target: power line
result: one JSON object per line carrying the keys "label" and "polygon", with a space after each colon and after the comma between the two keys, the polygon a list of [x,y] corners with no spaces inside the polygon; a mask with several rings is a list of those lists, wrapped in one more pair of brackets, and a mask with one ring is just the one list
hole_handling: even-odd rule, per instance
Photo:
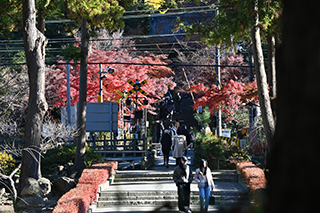
{"label": "power line", "polygon": [[[123,21],[124,20],[129,19],[144,18],[159,17],[172,16],[176,16],[185,14],[198,13],[202,13],[213,12],[217,11],[217,8],[212,8],[212,6],[206,6],[200,7],[202,6],[199,7],[189,7],[192,9],[196,9],[192,11],[169,12],[167,12],[163,14],[159,13],[155,14],[154,12],[158,12],[165,11],[164,9],[150,10],[130,11],[123,12],[125,13],[123,14],[130,13],[150,12],[152,12],[149,14],[129,15],[127,15],[122,16]],[[59,20],[47,20],[44,22],[50,24],[69,23],[74,22],[74,20],[70,19],[63,19]],[[173,8],[168,10],[169,11],[182,10],[186,10],[189,8],[178,8],[176,9]],[[208,8],[210,9],[200,10],[198,9],[205,9],[203,8]]]}
{"label": "power line", "polygon": [[[153,46],[164,46],[173,45],[177,45],[182,46],[179,44],[196,44],[201,45],[199,44],[203,41],[199,40],[192,40],[188,41],[170,42],[151,43],[134,43],[134,45],[121,45],[121,48],[130,47],[136,47]],[[97,42],[102,41],[100,42],[109,41],[107,40],[112,41],[117,39],[96,39],[91,41]],[[62,40],[55,40],[55,42],[53,42],[50,39],[49,44],[58,43],[64,43],[62,42],[58,42]],[[75,39],[71,39],[73,40],[68,40],[68,42],[75,42]],[[5,49],[0,49],[0,52],[2,52],[6,51]],[[4,44],[0,44],[0,46],[7,46]],[[45,48],[48,49],[52,49],[54,48],[48,47]],[[14,50],[12,47],[9,51],[13,51]],[[15,50],[23,50],[23,46],[22,49],[18,49],[18,48]],[[128,39],[126,37],[126,39],[122,38],[124,40]],[[20,43],[21,45],[24,43]],[[60,48],[55,48],[58,49]]]}
{"label": "power line", "polygon": [[146,18],[162,17],[169,16],[177,16],[186,14],[199,13],[215,12],[217,9],[215,8],[213,9],[204,10],[194,11],[189,11],[177,12],[161,14],[151,14],[135,15],[129,15],[121,17],[125,20],[126,19]]}
{"label": "power line", "polygon": [[[126,19],[145,18],[158,17],[172,16],[176,16],[186,14],[197,13],[201,13],[214,12],[218,9],[216,8],[212,9],[202,10],[188,11],[176,12],[161,14],[153,14],[155,13],[150,14],[134,15],[130,15],[124,16],[121,18]],[[60,20],[47,20],[44,22],[48,24],[53,23],[62,23],[73,22],[73,20],[69,19],[62,19]],[[12,44],[11,40],[0,40],[0,42],[8,42],[4,44],[7,45],[15,45],[13,44]],[[204,6],[202,7],[189,7],[193,9],[197,9],[201,8],[202,9],[206,7],[209,8],[212,6]],[[20,43],[17,44],[23,44],[23,40],[15,40]],[[178,9],[175,10],[179,10],[188,9],[186,8],[181,8],[183,9],[178,8]],[[156,11],[162,11],[160,10],[153,10]],[[128,13],[132,12],[133,11],[128,11]],[[168,9],[170,10],[174,10],[176,9]],[[136,11],[139,12],[141,11]]]}
{"label": "power line", "polygon": [[[224,67],[238,67],[247,68],[251,66],[247,65],[229,65],[203,64],[184,64],[180,63],[162,64],[158,64],[142,63],[124,62],[91,62],[87,64],[90,65],[106,64],[111,65],[128,65],[147,66],[157,66],[176,67],[180,66],[191,67],[217,67],[215,66]],[[27,63],[0,63],[0,66],[17,65],[24,65]],[[81,63],[72,63],[60,62],[58,63],[53,63],[50,65],[68,65],[66,64],[77,65]]]}
{"label": "power line", "polygon": [[[92,39],[89,41],[103,41],[120,40],[129,40],[140,39],[159,38],[169,37],[180,36],[184,36],[187,34],[185,33],[178,33],[174,34],[174,33],[172,34],[167,34],[149,35],[142,35],[128,36],[124,36],[120,38],[114,38],[96,39]],[[58,40],[56,39],[48,39],[48,44],[61,43],[73,43],[80,42],[79,40],[73,39]],[[13,42],[1,43],[2,41],[0,39],[0,46],[17,45],[23,45],[23,40],[15,40],[18,42],[16,43]],[[8,41],[7,39],[6,41]]]}
{"label": "power line", "polygon": [[[189,7],[175,8],[169,8],[168,11],[186,10],[195,9],[195,10],[207,8],[211,8],[215,5],[206,5],[204,6]],[[129,11],[125,11],[124,14],[128,13],[132,13],[147,12],[161,12],[167,10],[165,9],[155,9],[153,10],[145,10]]]}
{"label": "power line", "polygon": [[[160,11],[164,11],[163,9],[153,10],[149,10],[131,11],[127,11],[123,14],[130,13],[132,13],[137,12],[135,13],[142,12],[151,12],[151,14],[130,15],[126,15],[122,16],[123,21],[124,20],[142,18],[148,18],[159,17],[174,16],[185,15],[183,14],[202,13],[213,12],[217,11],[217,8],[216,7],[212,9],[198,10],[191,11],[171,12],[167,12],[163,14],[154,14],[154,12]],[[45,23],[47,24],[51,24],[70,23],[75,22],[74,20],[70,19],[60,19],[58,20],[45,20]],[[189,8],[195,9],[212,8],[212,6],[205,6],[201,7],[191,7]],[[170,9],[167,11],[180,10],[185,10],[188,8],[180,8],[176,9],[172,8],[174,9]]]}

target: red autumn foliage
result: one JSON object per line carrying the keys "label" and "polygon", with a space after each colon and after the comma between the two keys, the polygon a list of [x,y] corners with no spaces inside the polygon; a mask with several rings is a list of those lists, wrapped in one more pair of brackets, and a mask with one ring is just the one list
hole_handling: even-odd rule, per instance
{"label": "red autumn foliage", "polygon": [[76,187],[72,189],[61,197],[58,202],[58,204],[53,211],[55,213],[72,213],[87,212],[92,202],[96,200],[99,187],[99,185],[106,182],[114,170],[117,168],[118,162],[114,161],[107,162],[102,162],[94,164],[92,167],[84,169],[82,174]]}
{"label": "red autumn foliage", "polygon": [[238,161],[234,162],[236,165],[237,170],[241,173],[240,174],[249,186],[250,191],[254,192],[257,190],[261,189],[265,189],[267,184],[267,181],[264,173],[263,170],[258,167],[251,162],[247,161],[243,161],[237,162]]}
{"label": "red autumn foliage", "polygon": [[[250,83],[248,76],[248,68],[242,66],[247,65],[248,64],[244,62],[242,56],[230,53],[226,53],[221,55],[221,77],[220,81],[221,87],[216,86],[216,71],[215,67],[195,67],[189,68],[187,67],[184,69],[191,86],[191,91],[195,93],[197,98],[194,106],[194,110],[200,106],[208,106],[211,113],[212,114],[220,108],[227,116],[227,122],[231,120],[235,111],[241,106],[258,100],[258,93],[256,81]],[[192,54],[190,59],[186,60],[190,63],[203,64],[208,64],[215,65],[215,55],[209,55],[216,52],[214,51],[205,51],[197,54]],[[179,82],[176,83],[183,85],[187,84],[183,73],[180,73],[181,77],[179,78],[175,77]],[[210,61],[206,56],[210,56]],[[185,86],[183,87],[186,89],[189,87]]]}
{"label": "red autumn foliage", "polygon": [[[179,54],[179,58],[182,63],[191,64],[196,64],[213,65],[210,67],[204,67],[200,66],[192,67],[178,67],[175,71],[176,73],[175,77],[175,81],[178,85],[182,85],[180,89],[188,90],[188,84],[185,77],[184,73],[185,73],[191,86],[195,85],[202,84],[207,88],[216,83],[216,68],[214,67],[215,63],[216,56],[215,47],[212,48],[204,48],[192,53],[187,55]],[[220,63],[221,67],[220,71],[221,75],[221,84],[224,85],[230,80],[232,80],[244,83],[248,83],[248,69],[244,67],[238,67],[248,65],[243,60],[243,56],[231,53],[222,53]],[[232,65],[232,67],[229,66]]]}
{"label": "red autumn foliage", "polygon": [[[244,66],[248,64],[244,62],[244,61],[242,56],[231,53],[227,53],[223,55],[221,59],[221,81],[223,85],[225,84],[230,80],[238,81],[243,83],[247,83],[249,82],[248,73],[248,68],[235,67],[238,66]],[[232,65],[232,67],[228,67],[227,65]],[[222,66],[225,65],[227,66]]]}
{"label": "red autumn foliage", "polygon": [[233,115],[235,110],[238,110],[239,106],[246,104],[250,102],[258,100],[258,93],[257,88],[256,81],[246,84],[241,82],[235,81],[231,79],[228,83],[224,85],[220,90],[218,86],[213,84],[210,88],[206,87],[202,84],[197,85],[191,87],[191,91],[196,93],[201,97],[196,100],[194,107],[195,109],[201,106],[209,106],[209,111],[213,114],[219,108],[228,115],[229,119]]}
{"label": "red autumn foliage", "polygon": [[268,150],[268,143],[264,142],[266,141],[260,141],[262,142],[257,142],[250,146],[251,153],[257,156],[261,155]]}
{"label": "red autumn foliage", "polygon": [[[107,66],[114,68],[114,74],[102,74],[107,76],[102,80],[103,102],[117,101],[122,96],[115,92],[118,91],[123,92],[124,90],[129,91],[133,87],[126,81],[129,79],[135,83],[136,79],[140,81],[146,80],[148,82],[141,87],[148,95],[149,104],[153,103],[164,94],[167,93],[168,87],[173,87],[176,85],[170,76],[175,73],[170,68],[166,66],[171,61],[166,59],[166,57],[162,55],[157,56],[152,54],[145,56],[135,56],[131,55],[129,50],[124,48],[109,50],[94,49],[94,45],[89,53],[88,63],[104,63],[102,66],[102,72],[106,71]],[[48,68],[46,79],[46,98],[50,108],[57,107],[66,106],[67,96],[67,82],[66,65],[59,65],[55,67]],[[87,98],[87,102],[97,102],[97,98],[99,95],[99,85],[100,81],[99,74],[99,64],[88,64]],[[78,101],[79,96],[80,66],[79,64],[71,64],[70,69],[71,105],[75,105]],[[143,65],[136,65],[141,63],[152,64],[156,64],[161,66]],[[134,63],[132,64],[105,64],[109,62],[112,63]],[[63,63],[65,61],[59,61]]]}

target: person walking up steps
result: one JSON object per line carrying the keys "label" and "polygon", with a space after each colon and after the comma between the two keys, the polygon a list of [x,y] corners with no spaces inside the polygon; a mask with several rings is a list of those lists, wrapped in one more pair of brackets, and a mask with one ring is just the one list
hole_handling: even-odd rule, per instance
{"label": "person walking up steps", "polygon": [[200,206],[201,212],[207,212],[208,210],[210,195],[210,188],[212,191],[214,187],[214,183],[213,181],[211,172],[210,168],[209,168],[206,160],[202,159],[199,164],[199,168],[196,169],[195,176],[195,180],[198,184],[200,199]]}
{"label": "person walking up steps", "polygon": [[185,150],[184,156],[188,156],[188,148],[191,142],[191,136],[190,132],[185,124],[182,124],[178,130],[178,132],[177,130],[178,135],[182,135],[186,136],[187,146],[187,148]]}
{"label": "person walking up steps", "polygon": [[173,178],[178,190],[178,204],[179,212],[186,212],[190,213],[192,212],[189,206],[190,206],[190,185],[193,179],[193,176],[191,168],[187,165],[187,157],[183,156],[180,161],[180,165],[174,168]]}
{"label": "person walking up steps", "polygon": [[172,143],[173,149],[173,154],[172,154],[175,159],[176,157],[176,165],[177,167],[180,163],[180,160],[183,155],[184,151],[187,149],[187,145],[186,136],[182,135],[177,135],[177,136],[173,138],[173,145]]}
{"label": "person walking up steps", "polygon": [[163,134],[161,140],[162,150],[164,157],[164,166],[169,167],[169,154],[172,144],[172,139],[170,134],[170,130],[166,129]]}

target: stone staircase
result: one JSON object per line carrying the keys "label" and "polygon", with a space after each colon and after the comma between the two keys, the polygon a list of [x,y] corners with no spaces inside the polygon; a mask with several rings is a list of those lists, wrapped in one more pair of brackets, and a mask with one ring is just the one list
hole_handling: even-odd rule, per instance
{"label": "stone staircase", "polygon": [[[177,201],[178,199],[176,187],[172,179],[173,168],[166,171],[151,170],[145,171],[141,170],[121,171],[117,171],[112,182],[109,186],[102,187],[100,191],[98,200],[96,204],[96,208],[93,212],[117,212],[116,209],[121,207],[122,208],[121,212],[142,212],[142,207],[150,206],[150,209],[162,206],[168,206],[173,208],[173,210],[177,210]],[[238,181],[239,177],[236,171],[214,171],[212,173],[215,184],[214,194],[216,199],[216,206],[209,206],[209,212],[215,212],[219,207],[228,208],[238,206],[249,206],[249,198],[248,191],[239,184]],[[192,209],[197,209],[199,205],[199,193],[197,185],[194,180],[191,186],[191,197],[190,204]],[[135,207],[136,211],[133,210]]]}

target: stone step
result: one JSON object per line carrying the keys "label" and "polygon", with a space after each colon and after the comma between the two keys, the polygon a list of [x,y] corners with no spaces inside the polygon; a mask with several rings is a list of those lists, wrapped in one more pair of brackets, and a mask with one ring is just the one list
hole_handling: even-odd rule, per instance
{"label": "stone step", "polygon": [[[150,195],[130,196],[123,196],[119,195],[110,197],[99,197],[99,201],[117,201],[125,199],[128,200],[174,200],[178,199],[177,191],[175,194],[161,195],[154,195],[148,196]],[[215,195],[216,200],[248,200],[248,196],[246,195]],[[199,199],[199,195],[195,194],[191,194],[191,199],[197,200]]]}
{"label": "stone step", "polygon": [[[153,181],[171,181],[173,180],[172,176],[168,177],[134,177],[120,178],[116,178],[115,177],[114,182],[134,182]],[[213,180],[216,182],[238,182],[238,178],[236,177],[231,176],[229,177],[213,177]]]}
{"label": "stone step", "polygon": [[135,182],[152,181],[166,181],[171,180],[172,182],[172,176],[170,177],[164,176],[162,177],[122,177],[124,178],[116,177],[114,180],[114,182]]}
{"label": "stone step", "polygon": [[[114,197],[132,197],[149,196],[149,197],[153,196],[157,196],[161,197],[162,196],[166,196],[177,195],[177,190],[173,190],[175,191],[121,191],[123,192],[115,191],[104,191],[99,193],[99,199],[103,198]],[[248,194],[247,192],[229,191],[225,191],[221,190],[217,191],[214,190],[213,192],[215,196],[222,196],[226,197],[239,196],[244,196]],[[199,195],[199,191],[191,191],[191,195],[195,195],[197,196]]]}
{"label": "stone step", "polygon": [[[120,182],[147,181],[167,181],[172,180],[172,176],[173,172],[158,172],[154,173],[134,172],[123,172],[119,171],[115,176],[114,182]],[[238,182],[238,174],[234,171],[221,171],[217,172],[212,172],[213,179],[214,181],[225,182]]]}
{"label": "stone step", "polygon": [[[116,178],[136,177],[165,177],[172,176],[173,172],[173,170],[169,172],[165,172],[161,171],[157,172],[158,171],[151,172],[147,170],[140,170],[134,171],[117,171],[115,175]],[[222,177],[226,176],[227,177],[238,176],[238,174],[236,170],[224,170],[220,171],[213,171],[211,172],[213,177]],[[195,174],[195,172],[192,173]]]}
{"label": "stone step", "polygon": [[[167,204],[173,205],[171,206],[177,205],[178,200],[178,196],[173,196],[171,197],[166,198],[168,199],[163,199],[155,198],[153,199],[145,197],[144,199],[137,199],[123,198],[112,200],[99,200],[97,204],[97,207],[102,208],[100,207],[121,206],[128,206],[133,205],[131,206],[144,205],[153,205],[155,206]],[[249,205],[249,201],[248,198],[242,197],[230,197],[216,196],[215,195],[216,199],[215,205],[221,205],[225,206],[236,205]],[[200,196],[191,196],[190,199],[190,205],[198,205],[200,204],[199,197]]]}
{"label": "stone step", "polygon": [[[177,191],[129,191],[125,192],[113,191],[104,191],[106,192],[101,192],[98,200],[97,207],[106,207],[115,206],[122,205],[120,206],[137,205],[163,205],[169,203],[176,206],[178,198]],[[236,204],[249,205],[249,200],[248,193],[232,191],[231,192],[225,191],[213,191],[216,199],[216,205],[223,205],[227,206]],[[192,205],[199,205],[199,191],[192,191],[190,197],[190,201]]]}

